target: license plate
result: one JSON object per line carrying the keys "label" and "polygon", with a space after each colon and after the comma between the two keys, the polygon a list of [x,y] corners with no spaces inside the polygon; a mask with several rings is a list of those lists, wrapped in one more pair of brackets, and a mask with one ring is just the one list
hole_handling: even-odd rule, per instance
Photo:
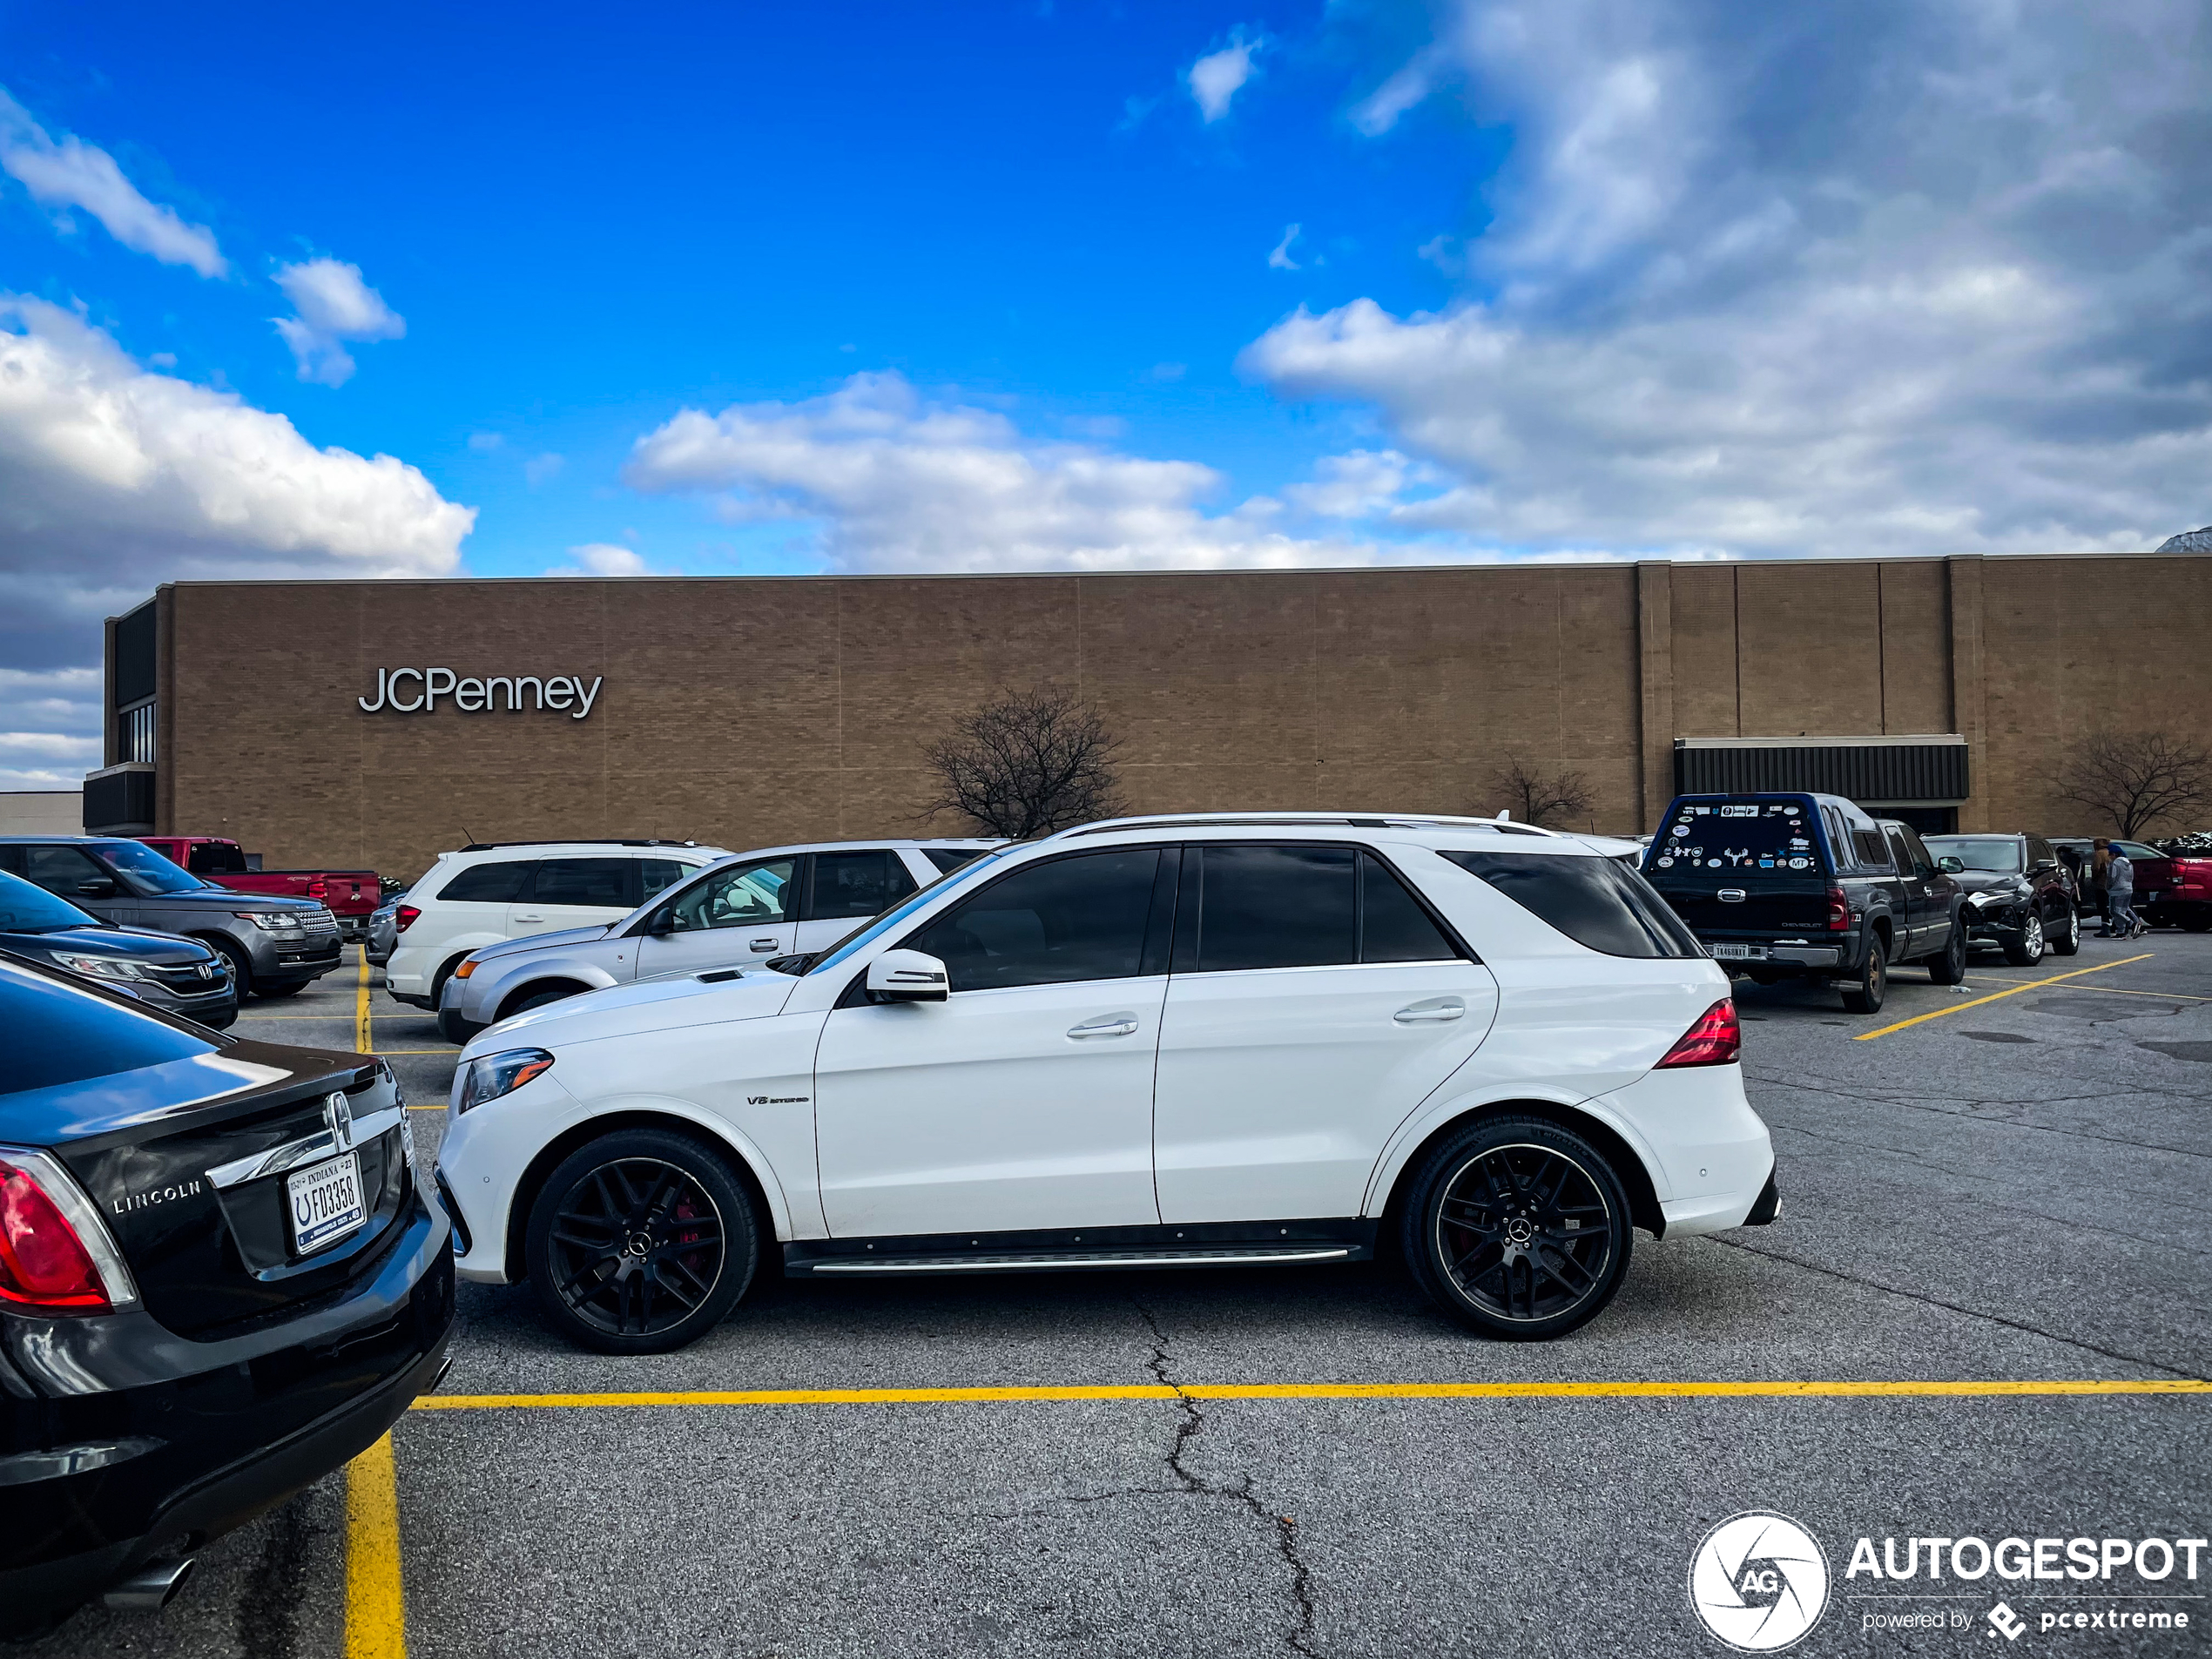
{"label": "license plate", "polygon": [[340,1239],[362,1225],[366,1218],[358,1153],[348,1152],[288,1175],[287,1198],[291,1236],[295,1254],[308,1254]]}
{"label": "license plate", "polygon": [[1764,957],[1766,954],[1764,948],[1739,944],[1710,944],[1708,948],[1709,955],[1716,960],[1752,960]]}

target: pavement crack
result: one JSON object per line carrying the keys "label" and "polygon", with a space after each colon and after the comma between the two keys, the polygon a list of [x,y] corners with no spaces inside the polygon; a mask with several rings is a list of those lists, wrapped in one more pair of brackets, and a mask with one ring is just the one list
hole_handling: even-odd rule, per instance
{"label": "pavement crack", "polygon": [[1716,1233],[1713,1243],[1916,1302],[1985,1321],[2127,1364],[2142,1366],[2166,1375],[2196,1381],[2210,1380],[2190,1372],[2140,1355],[2128,1353],[1982,1310],[1972,1308],[1770,1249],[1764,1249]]}
{"label": "pavement crack", "polygon": [[1147,1365],[1158,1384],[1174,1392],[1181,1412],[1175,1439],[1165,1460],[1184,1494],[1226,1500],[1241,1507],[1271,1534],[1275,1548],[1291,1575],[1290,1595],[1297,1611],[1294,1626],[1281,1637],[1285,1646],[1295,1653],[1318,1659],[1313,1640],[1316,1615],[1311,1568],[1303,1556],[1294,1517],[1272,1514],[1254,1493],[1252,1474],[1242,1473],[1232,1484],[1208,1480],[1188,1467],[1184,1459],[1190,1442],[1205,1429],[1203,1406],[1172,1373],[1172,1359],[1158,1321],[1149,1307],[1131,1301],[1150,1332],[1154,1345]]}

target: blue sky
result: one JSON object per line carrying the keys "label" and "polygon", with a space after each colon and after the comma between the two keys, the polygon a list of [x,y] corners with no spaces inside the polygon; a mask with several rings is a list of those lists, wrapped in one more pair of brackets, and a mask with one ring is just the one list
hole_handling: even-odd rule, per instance
{"label": "blue sky", "polygon": [[1293,4],[948,6],[379,9],[374,17],[263,7],[33,6],[0,0],[0,787],[53,786],[97,762],[98,618],[184,577],[1046,569],[2138,550],[2212,518],[2212,41],[2192,0],[1773,9],[1748,0],[1344,0]]}

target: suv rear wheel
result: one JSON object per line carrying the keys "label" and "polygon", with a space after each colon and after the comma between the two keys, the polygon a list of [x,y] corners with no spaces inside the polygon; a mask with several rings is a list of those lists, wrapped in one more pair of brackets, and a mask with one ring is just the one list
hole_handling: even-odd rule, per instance
{"label": "suv rear wheel", "polygon": [[532,1206],[525,1241],[526,1260],[536,1299],[551,1325],[582,1345],[606,1353],[658,1353],[683,1346],[713,1328],[743,1295],[757,1268],[759,1246],[752,1204],[722,1157],[691,1136],[654,1129],[619,1130],[583,1145],[553,1170]]}
{"label": "suv rear wheel", "polygon": [[1959,917],[1953,920],[1945,950],[1937,956],[1927,959],[1926,967],[1932,982],[1943,985],[1959,984],[1965,979],[1967,965],[1967,942],[1964,918]]}
{"label": "suv rear wheel", "polygon": [[2079,914],[2069,900],[2065,906],[2063,919],[2054,927],[2047,930],[2047,939],[2052,953],[2062,956],[2073,956],[2078,953],[2081,936]]}
{"label": "suv rear wheel", "polygon": [[1633,1234],[1624,1188],[1604,1156],[1578,1135],[1544,1120],[1509,1116],[1480,1123],[1447,1140],[1425,1160],[1413,1179],[1400,1224],[1403,1255],[1420,1287],[1450,1317],[1481,1334],[1513,1341],[1561,1337],[1587,1323],[1612,1300],[1628,1268]]}
{"label": "suv rear wheel", "polygon": [[1867,1014],[1878,1012],[1885,1000],[1887,978],[1886,953],[1880,937],[1876,934],[1868,940],[1865,956],[1857,982],[1841,988],[1841,995],[1845,1010],[1854,1013]]}

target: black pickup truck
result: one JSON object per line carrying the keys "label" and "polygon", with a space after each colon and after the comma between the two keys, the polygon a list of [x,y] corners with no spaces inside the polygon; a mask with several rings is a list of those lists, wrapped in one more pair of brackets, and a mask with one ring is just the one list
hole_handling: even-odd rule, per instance
{"label": "black pickup truck", "polygon": [[1958,921],[1960,889],[1909,827],[1874,818],[1847,799],[1817,793],[1689,794],[1675,799],[1645,858],[1642,872],[1699,937],[1712,957],[1734,972],[1764,985],[1794,977],[1836,982],[1850,1011],[1870,1014],[1883,1006],[1890,968],[1899,961],[1921,961],[1937,984],[1957,984],[1965,975],[1966,937]]}

